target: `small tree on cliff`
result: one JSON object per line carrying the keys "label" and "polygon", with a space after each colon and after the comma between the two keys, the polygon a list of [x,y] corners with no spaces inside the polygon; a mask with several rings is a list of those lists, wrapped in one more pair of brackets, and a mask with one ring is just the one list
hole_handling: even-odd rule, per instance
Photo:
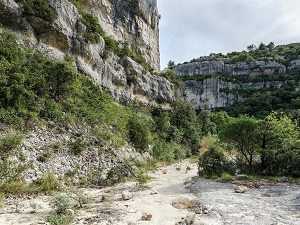
{"label": "small tree on cliff", "polygon": [[171,60],[169,60],[167,65],[168,69],[173,69],[173,68],[175,65],[175,61]]}

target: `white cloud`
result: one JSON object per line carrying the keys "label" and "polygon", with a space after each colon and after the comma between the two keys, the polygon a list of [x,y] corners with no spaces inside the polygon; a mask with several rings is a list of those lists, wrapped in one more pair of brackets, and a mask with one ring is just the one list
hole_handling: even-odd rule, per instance
{"label": "white cloud", "polygon": [[261,41],[267,44],[272,41],[276,44],[282,44],[300,41],[300,29],[298,29],[300,22],[299,16],[300,4],[300,0],[199,0],[158,0],[159,11],[162,17],[160,23],[160,39],[161,65],[163,69],[169,60],[173,60],[178,63],[191,60],[191,59],[214,52],[220,52],[225,53],[233,51],[238,51],[245,50],[247,45],[252,44],[259,45]]}

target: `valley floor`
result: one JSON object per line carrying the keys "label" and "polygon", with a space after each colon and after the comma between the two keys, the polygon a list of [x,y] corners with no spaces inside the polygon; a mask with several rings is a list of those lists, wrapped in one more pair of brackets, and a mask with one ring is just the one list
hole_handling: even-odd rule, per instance
{"label": "valley floor", "polygon": [[[265,185],[258,188],[250,188],[244,193],[234,193],[235,184],[227,183],[222,183],[197,177],[197,166],[187,161],[181,163],[161,168],[150,174],[152,180],[142,187],[135,182],[129,182],[112,187],[101,189],[84,189],[85,193],[92,199],[92,203],[84,205],[84,207],[76,212],[76,220],[73,224],[79,225],[87,224],[110,225],[162,225],[189,224],[192,220],[194,225],[235,225],[239,224],[246,225],[250,224],[269,225],[300,225],[300,185],[280,184],[270,186]],[[0,225],[20,224],[29,225],[44,224],[45,218],[51,211],[48,202],[49,196],[40,196],[36,198],[24,199],[10,199],[6,201],[6,206],[0,210]],[[132,196],[129,200],[122,200],[123,191],[129,191]]]}

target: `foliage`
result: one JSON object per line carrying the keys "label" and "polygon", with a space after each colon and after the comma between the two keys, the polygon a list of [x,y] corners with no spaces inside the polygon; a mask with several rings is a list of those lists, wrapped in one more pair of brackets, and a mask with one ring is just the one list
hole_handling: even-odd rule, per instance
{"label": "foliage", "polygon": [[159,75],[165,78],[173,84],[174,86],[173,88],[176,90],[184,86],[183,85],[183,84],[181,79],[177,76],[176,75],[174,71],[170,69],[169,69],[165,71],[164,71],[161,73]]}
{"label": "foliage", "polygon": [[0,161],[0,185],[3,189],[3,184],[5,187],[5,185],[15,181],[20,181],[22,173],[28,168],[28,165],[26,164],[21,163],[16,160],[8,159],[0,160]]}
{"label": "foliage", "polygon": [[29,192],[29,187],[25,181],[16,180],[15,178],[15,180],[11,180],[11,181],[2,185],[1,186],[1,190],[5,193],[11,195],[20,195]]}
{"label": "foliage", "polygon": [[52,225],[67,225],[71,224],[74,220],[74,217],[70,215],[51,214],[48,216],[47,216],[46,220]]}
{"label": "foliage", "polygon": [[67,209],[69,209],[73,208],[73,204],[72,203],[68,197],[64,195],[57,195],[52,198],[50,202],[50,206],[55,210],[55,213],[61,215],[61,214],[65,214]]}
{"label": "foliage", "polygon": [[253,118],[245,116],[241,116],[233,119],[226,124],[219,134],[220,139],[227,143],[232,144],[243,157],[247,162],[249,167],[249,171],[252,172],[253,170],[253,163],[254,157],[257,152],[257,143],[258,129],[258,125],[257,121]]}
{"label": "foliage", "polygon": [[218,146],[217,141],[217,136],[210,135],[206,135],[208,136],[204,136],[201,140],[201,143],[200,154],[204,154],[203,153],[212,149],[216,149],[220,147]]}
{"label": "foliage", "polygon": [[220,177],[223,172],[227,171],[227,161],[223,153],[219,150],[215,148],[212,148],[202,154],[199,158],[198,167],[198,172],[199,176],[204,176],[211,177],[216,176]]}
{"label": "foliage", "polygon": [[136,116],[132,116],[134,117],[129,118],[127,128],[128,126],[128,131],[129,139],[131,142],[135,147],[137,149],[141,152],[144,152],[148,150],[151,139],[150,135],[149,124],[146,123]]}
{"label": "foliage", "polygon": [[[238,172],[272,176],[288,176],[299,177],[300,173],[299,174],[300,169],[299,164],[300,160],[299,141],[299,126],[291,119],[288,116],[281,113],[273,113],[260,120],[247,116],[242,116],[235,118],[227,118],[219,132],[218,135],[223,142],[230,145],[222,145],[228,150],[231,145],[237,153],[234,157],[235,166]],[[208,136],[203,138],[201,151],[202,153],[210,149],[217,149],[222,150],[216,142],[215,140]],[[226,170],[222,172],[233,173]],[[294,113],[293,115],[298,115]]]}
{"label": "foliage", "polygon": [[146,174],[145,173],[145,172],[140,169],[135,175],[137,180],[139,184],[139,185],[143,185],[149,181],[150,179],[150,177]]}
{"label": "foliage", "polygon": [[167,142],[162,140],[155,144],[153,148],[151,153],[154,158],[158,160],[167,162],[171,163],[175,161],[175,160],[179,160],[183,159],[187,156],[188,152],[188,148],[173,141],[171,142]]}
{"label": "foliage", "polygon": [[83,153],[85,149],[85,146],[86,144],[83,138],[77,138],[75,141],[70,143],[72,152],[76,155],[84,154]]}
{"label": "foliage", "polygon": [[167,65],[168,67],[168,69],[173,69],[173,68],[175,65],[175,61],[171,60],[169,60]]}
{"label": "foliage", "polygon": [[0,193],[0,208],[3,208],[4,206],[4,195],[1,191]]}
{"label": "foliage", "polygon": [[174,153],[172,149],[167,142],[163,141],[159,141],[161,142],[156,143],[153,148],[152,151],[152,156],[156,159],[163,161],[169,162],[173,162],[174,160]]}
{"label": "foliage", "polygon": [[189,103],[185,101],[178,99],[174,101],[172,110],[171,115],[171,119],[170,121],[172,125],[181,131],[182,131],[182,138],[180,141],[181,144],[191,149],[193,153],[197,153],[200,145],[200,124],[195,111],[194,107]]}
{"label": "foliage", "polygon": [[55,211],[55,213],[50,214],[46,219],[48,220],[46,221],[53,225],[67,225],[72,223],[74,219],[74,216],[72,215],[66,215],[66,210],[68,209],[72,209],[74,206],[72,202],[67,196],[63,195],[55,195],[50,201],[50,205]]}
{"label": "foliage", "polygon": [[86,27],[86,32],[85,30],[84,35],[91,43],[95,44],[99,42],[100,36],[104,36],[105,34],[105,33],[98,23],[98,19],[96,18],[91,14],[84,13],[82,16],[81,21]]}
{"label": "foliage", "polygon": [[53,23],[57,17],[57,15],[55,11],[51,6],[47,0],[27,0],[24,6],[24,11],[25,15],[39,17],[51,23]]}
{"label": "foliage", "polygon": [[234,179],[232,175],[228,173],[224,172],[221,174],[221,180],[225,182],[232,181]]}
{"label": "foliage", "polygon": [[119,183],[123,182],[124,181],[126,176],[126,172],[120,167],[122,166],[114,166],[108,171],[106,179],[106,184],[109,186]]}
{"label": "foliage", "polygon": [[43,177],[38,179],[37,182],[40,191],[49,192],[53,191],[57,191],[61,189],[61,184],[57,177],[52,173],[50,172],[46,172]]}
{"label": "foliage", "polygon": [[14,135],[8,135],[1,138],[0,139],[0,155],[2,160],[5,159],[6,159],[11,155],[16,155],[16,153],[19,149],[23,138],[21,135],[12,134]]}
{"label": "foliage", "polygon": [[76,207],[78,209],[82,208],[84,204],[87,204],[91,202],[91,199],[81,190],[73,189],[75,190],[69,190],[68,196],[70,196],[68,197],[74,201],[73,207]]}
{"label": "foliage", "polygon": [[264,120],[260,121],[260,129],[259,144],[260,142],[259,151],[261,160],[260,171],[272,175],[276,175],[282,173],[281,175],[290,175],[295,172],[299,170],[299,166],[296,166],[300,156],[298,148],[296,144],[299,137],[296,125],[286,116],[281,116],[277,114],[273,113],[266,117]]}

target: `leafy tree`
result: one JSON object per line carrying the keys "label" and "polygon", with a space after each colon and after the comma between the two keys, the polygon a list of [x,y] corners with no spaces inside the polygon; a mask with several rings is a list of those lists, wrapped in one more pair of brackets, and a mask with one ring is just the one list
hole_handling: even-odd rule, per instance
{"label": "leafy tree", "polygon": [[168,69],[173,69],[173,68],[175,65],[175,61],[171,60],[169,60],[167,65]]}
{"label": "leafy tree", "polygon": [[219,150],[215,148],[211,148],[199,157],[198,166],[198,172],[199,176],[206,176],[210,177],[215,176],[221,176],[222,173],[230,171],[230,166],[224,154]]}
{"label": "leafy tree", "polygon": [[253,172],[254,157],[257,152],[257,144],[258,128],[258,124],[257,120],[252,117],[244,116],[240,116],[229,121],[220,132],[219,135],[220,139],[225,142],[233,145],[237,150],[241,154],[248,164],[250,172]]}
{"label": "leafy tree", "polygon": [[198,150],[200,145],[200,128],[201,130],[200,124],[195,111],[194,106],[187,102],[183,100],[179,99],[176,99],[173,104],[173,108],[171,114],[171,121],[170,119],[171,125],[172,125],[183,132],[183,137],[181,141],[181,144],[188,146],[192,151],[193,153],[197,153]]}
{"label": "leafy tree", "polygon": [[201,110],[198,115],[199,121],[201,128],[202,135],[216,134],[216,124],[214,124],[210,119],[210,115],[213,114],[206,110]]}
{"label": "leafy tree", "polygon": [[267,48],[270,50],[268,51],[272,51],[273,50],[275,46],[274,42],[270,42],[267,46]]}
{"label": "leafy tree", "polygon": [[256,50],[257,48],[254,44],[250,44],[252,45],[247,46],[247,50],[251,52],[252,51]]}
{"label": "leafy tree", "polygon": [[[285,170],[286,164],[281,160],[278,158],[285,158],[286,151],[289,152],[289,149],[292,143],[296,141],[299,135],[297,131],[296,126],[287,116],[278,116],[275,112],[266,117],[264,120],[260,121],[260,132],[259,137],[260,147],[259,151],[261,159],[261,166],[260,171],[269,174],[277,174],[281,170]],[[279,165],[279,160],[281,162]]]}
{"label": "leafy tree", "polygon": [[260,43],[259,47],[257,48],[260,50],[267,50],[267,46],[263,43]]}
{"label": "leafy tree", "polygon": [[210,121],[215,124],[216,128],[216,133],[218,133],[223,129],[226,124],[227,123],[228,123],[231,118],[226,111],[219,111],[221,112],[210,113],[209,118],[210,116]]}
{"label": "leafy tree", "polygon": [[151,132],[150,132],[149,128],[146,123],[145,123],[140,119],[136,116],[134,116],[130,118],[128,122],[128,130],[129,138],[131,142],[138,150],[142,152],[146,151],[149,147],[150,142],[151,138],[150,136]]}

